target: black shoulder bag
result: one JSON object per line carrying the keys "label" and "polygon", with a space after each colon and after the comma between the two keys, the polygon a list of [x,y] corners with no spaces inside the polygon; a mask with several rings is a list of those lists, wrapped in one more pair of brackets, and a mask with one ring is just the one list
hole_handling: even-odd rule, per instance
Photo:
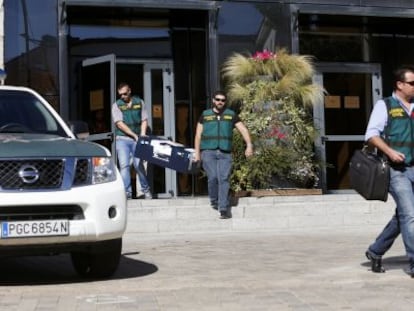
{"label": "black shoulder bag", "polygon": [[[367,200],[374,200],[387,201],[390,181],[390,169],[387,161],[384,155],[379,155],[375,152],[369,150],[368,146],[366,144],[361,150],[355,150],[350,162],[349,171],[351,187]],[[385,102],[387,106],[387,112],[390,108],[390,99],[386,97]]]}
{"label": "black shoulder bag", "polygon": [[367,145],[361,150],[355,150],[350,162],[350,182],[353,189],[354,189],[367,200],[374,200],[387,201],[390,178],[390,169],[388,164],[384,157],[380,156],[377,154],[368,150]]}

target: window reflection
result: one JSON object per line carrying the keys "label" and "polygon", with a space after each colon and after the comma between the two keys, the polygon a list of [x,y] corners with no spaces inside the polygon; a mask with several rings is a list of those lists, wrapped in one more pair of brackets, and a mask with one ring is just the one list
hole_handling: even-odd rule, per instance
{"label": "window reflection", "polygon": [[[119,57],[148,58],[166,58],[172,56],[169,22],[169,11],[160,9],[155,9],[149,10],[137,8],[115,7],[70,6],[67,8],[68,16],[68,27],[70,54],[75,55],[87,55],[94,54],[98,55],[115,54]],[[94,11],[94,19],[90,20],[91,11]]]}
{"label": "window reflection", "polygon": [[[398,59],[399,63],[411,62],[412,56],[411,50],[409,47],[413,45],[413,36],[414,32],[412,28],[405,26],[410,24],[411,19],[407,18],[396,18],[372,16],[356,16],[325,14],[299,14],[299,33],[300,53],[314,55],[320,61],[375,62],[384,64],[389,62],[390,59]],[[389,46],[398,47],[387,50],[383,48]],[[403,49],[397,48],[403,46],[407,47]]]}
{"label": "window reflection", "polygon": [[257,35],[263,20],[263,15],[257,10],[257,5],[248,3],[244,4],[230,3],[224,3],[219,12],[220,13],[218,21],[218,31],[220,35],[240,35],[244,36],[251,35]]}
{"label": "window reflection", "polygon": [[167,29],[147,28],[144,29],[140,28],[130,28],[113,26],[107,27],[102,26],[80,25],[70,25],[70,36],[73,38],[79,39],[81,40],[95,38],[115,38],[119,39],[126,38],[168,38],[169,34]]}
{"label": "window reflection", "polygon": [[217,24],[219,37],[219,64],[221,65],[232,53],[249,53],[253,54],[257,51],[266,49],[274,51],[278,47],[289,47],[291,39],[290,29],[285,29],[289,16],[284,13],[288,6],[276,3],[269,3],[247,2],[240,3],[232,2],[223,2],[219,12]]}
{"label": "window reflection", "polygon": [[57,0],[39,0],[35,1],[21,0],[4,0],[4,11],[8,13],[5,16],[5,60],[6,62],[18,56],[36,48],[42,45],[45,38],[57,36]]}
{"label": "window reflection", "polygon": [[57,32],[57,0],[40,0],[34,1],[22,0],[18,1],[14,0],[4,0],[5,22],[5,42],[4,46],[5,64],[7,75],[6,83],[9,84],[28,86],[36,90],[48,100],[53,105],[55,109],[58,109],[58,55]]}

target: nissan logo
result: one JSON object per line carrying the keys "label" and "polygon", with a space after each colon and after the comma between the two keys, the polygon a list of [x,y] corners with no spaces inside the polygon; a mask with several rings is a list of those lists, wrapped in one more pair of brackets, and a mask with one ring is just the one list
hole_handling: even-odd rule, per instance
{"label": "nissan logo", "polygon": [[18,172],[18,176],[21,178],[24,183],[28,184],[32,184],[36,182],[39,178],[39,173],[35,166],[29,165],[23,165]]}

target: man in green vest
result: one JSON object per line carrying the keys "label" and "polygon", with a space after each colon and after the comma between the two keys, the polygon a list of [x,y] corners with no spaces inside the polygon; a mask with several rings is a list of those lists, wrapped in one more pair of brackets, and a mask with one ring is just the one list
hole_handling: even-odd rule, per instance
{"label": "man in green vest", "polygon": [[379,273],[385,272],[382,263],[382,256],[389,250],[397,236],[401,233],[409,263],[409,269],[408,274],[414,277],[414,151],[414,66],[403,66],[394,71],[394,90],[392,96],[378,101],[374,106],[366,131],[365,138],[369,145],[376,148],[388,157],[390,168],[390,186],[389,191],[393,197],[396,204],[396,211],[394,215],[377,238],[368,248],[365,255],[371,262],[372,272]]}
{"label": "man in green vest", "polygon": [[230,185],[229,180],[232,167],[232,155],[233,127],[237,128],[246,143],[245,154],[247,158],[253,154],[253,147],[249,132],[236,113],[232,110],[226,107],[226,97],[225,93],[221,91],[214,92],[212,108],[204,111],[200,117],[196,127],[195,142],[195,161],[202,161],[203,168],[207,175],[208,181],[208,192],[211,206],[219,211],[221,219],[229,218],[229,195]]}
{"label": "man in green vest", "polygon": [[131,94],[131,90],[128,84],[124,83],[119,83],[117,90],[120,97],[112,106],[112,116],[116,127],[115,131],[116,139],[116,149],[119,167],[124,184],[126,193],[128,199],[132,199],[132,192],[130,171],[131,159],[138,177],[145,199],[153,199],[147,179],[146,172],[143,163],[140,159],[134,156],[135,150],[137,145],[138,137],[146,135],[148,115],[144,105],[144,101],[137,96]]}

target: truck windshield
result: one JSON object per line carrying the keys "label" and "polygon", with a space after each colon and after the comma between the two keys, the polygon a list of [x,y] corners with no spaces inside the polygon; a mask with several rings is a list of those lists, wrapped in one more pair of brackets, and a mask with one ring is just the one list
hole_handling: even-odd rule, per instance
{"label": "truck windshield", "polygon": [[67,136],[60,124],[44,105],[39,98],[28,92],[17,90],[0,90],[0,133],[28,133],[51,134],[62,136]]}

